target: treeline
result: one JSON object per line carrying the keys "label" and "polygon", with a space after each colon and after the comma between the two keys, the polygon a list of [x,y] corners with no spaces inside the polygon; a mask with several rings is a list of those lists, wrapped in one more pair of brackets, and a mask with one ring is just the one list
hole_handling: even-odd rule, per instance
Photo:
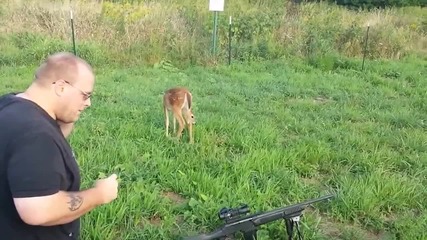
{"label": "treeline", "polygon": [[331,3],[335,3],[338,5],[344,6],[355,9],[368,9],[379,8],[396,7],[400,7],[419,6],[423,7],[427,6],[427,0],[329,0],[327,1]]}
{"label": "treeline", "polygon": [[[427,0],[290,0],[292,3],[297,4],[304,2],[325,2],[338,5],[340,6],[344,6],[350,9],[361,9],[365,10],[374,9],[384,9],[388,7],[427,7]],[[110,0],[113,1],[122,1],[120,0]]]}

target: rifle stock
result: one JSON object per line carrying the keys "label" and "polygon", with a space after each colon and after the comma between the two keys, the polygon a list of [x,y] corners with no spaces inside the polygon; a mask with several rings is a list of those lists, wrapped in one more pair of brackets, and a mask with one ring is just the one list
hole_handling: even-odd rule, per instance
{"label": "rifle stock", "polygon": [[[277,220],[284,219],[286,222],[286,226],[289,238],[292,239],[292,230],[294,222],[298,222],[300,220],[293,220],[294,217],[299,217],[308,205],[330,199],[336,195],[330,194],[318,198],[305,201],[301,203],[297,203],[289,206],[274,209],[269,211],[256,213],[243,217],[231,216],[227,219],[225,219],[226,223],[212,232],[191,237],[183,238],[186,240],[203,240],[224,239],[238,232],[242,232],[245,239],[256,239],[256,232],[260,226]],[[230,209],[235,213],[237,209]],[[238,212],[239,215],[243,213]],[[249,212],[248,208],[246,212]]]}

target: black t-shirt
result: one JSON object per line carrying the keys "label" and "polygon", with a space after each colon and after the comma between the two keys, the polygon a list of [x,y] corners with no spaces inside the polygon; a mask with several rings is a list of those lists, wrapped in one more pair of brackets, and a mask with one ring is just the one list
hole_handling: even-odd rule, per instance
{"label": "black t-shirt", "polygon": [[73,240],[79,238],[79,232],[80,222],[77,220],[67,224],[47,227],[29,225],[22,221],[14,205],[13,197],[25,197],[42,196],[54,194],[61,190],[66,191],[80,191],[80,175],[78,166],[71,148],[63,135],[57,122],[39,106],[31,101],[17,97],[13,94],[8,94],[0,97],[0,239],[25,240],[60,240],[64,239]]}

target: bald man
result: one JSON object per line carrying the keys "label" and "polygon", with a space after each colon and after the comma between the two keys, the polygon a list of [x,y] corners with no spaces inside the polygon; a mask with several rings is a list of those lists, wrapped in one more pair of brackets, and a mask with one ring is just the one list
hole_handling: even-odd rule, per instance
{"label": "bald man", "polygon": [[91,105],[91,94],[94,87],[95,77],[90,65],[83,60],[69,53],[57,53],[48,57],[35,72],[35,78],[29,87],[23,92],[18,94],[14,93],[7,94],[0,97],[0,234],[2,239],[23,240],[46,240],[79,239],[80,233],[80,217],[98,206],[109,203],[117,198],[118,184],[115,173],[107,178],[96,181],[93,187],[85,190],[80,190],[80,178],[79,167],[74,157],[73,152],[65,138],[71,133],[74,124],[79,118],[81,113]]}

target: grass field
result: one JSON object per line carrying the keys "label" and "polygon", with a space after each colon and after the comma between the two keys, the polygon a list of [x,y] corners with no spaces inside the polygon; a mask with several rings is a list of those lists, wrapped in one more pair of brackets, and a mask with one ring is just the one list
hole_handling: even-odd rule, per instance
{"label": "grass field", "polygon": [[[304,215],[302,229],[306,239],[427,239],[426,187],[427,145],[427,104],[426,60],[408,58],[400,61],[368,61],[365,72],[358,71],[361,62],[353,62],[353,68],[326,72],[297,61],[278,61],[207,68],[193,67],[183,70],[175,68],[96,68],[97,81],[91,107],[82,116],[70,140],[78,158],[83,179],[83,187],[88,187],[99,177],[117,173],[120,178],[119,198],[112,203],[96,209],[84,217],[82,223],[84,240],[143,239],[172,239],[212,230],[220,224],[216,214],[221,207],[248,203],[253,212],[267,210],[321,196],[334,191],[338,196],[330,203],[319,203]],[[186,131],[181,142],[165,138],[161,97],[162,91],[176,85],[189,87],[193,91],[196,120],[194,145],[188,144]],[[34,66],[0,67],[0,93],[22,90],[31,82]],[[261,239],[286,239],[282,221],[265,225],[259,235]]]}

